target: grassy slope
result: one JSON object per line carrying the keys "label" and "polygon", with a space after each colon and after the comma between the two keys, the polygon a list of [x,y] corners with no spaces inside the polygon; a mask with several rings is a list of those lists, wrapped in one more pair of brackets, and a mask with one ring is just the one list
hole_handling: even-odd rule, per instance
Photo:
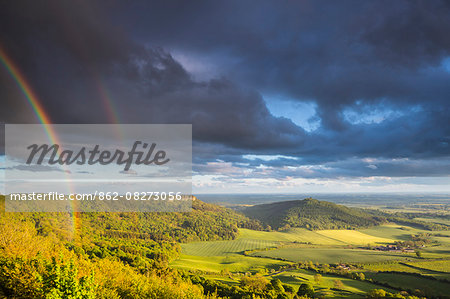
{"label": "grassy slope", "polygon": [[[269,265],[279,263],[271,258],[281,258],[293,261],[301,261],[310,260],[323,263],[350,262],[363,262],[370,263],[399,260],[416,260],[415,254],[394,253],[343,248],[347,245],[363,245],[381,243],[390,243],[396,240],[406,240],[409,235],[424,231],[417,229],[393,224],[389,224],[367,229],[363,229],[359,231],[347,230],[335,230],[311,231],[300,228],[294,228],[284,232],[269,232],[240,229],[240,235],[236,240],[201,242],[182,244],[182,254],[179,260],[172,263],[173,266],[188,269],[200,269],[208,271],[219,271],[223,269],[236,269],[236,271],[245,271],[251,269],[253,264],[257,268],[265,264]],[[253,253],[253,255],[265,256],[269,258],[257,261],[242,255],[243,251],[267,248],[290,243],[291,247]],[[427,248],[423,250],[425,257],[444,257],[446,243],[439,246]],[[293,245],[289,242],[309,242],[314,245],[301,244]],[[447,242],[449,238],[441,237],[433,237],[437,239],[443,239]],[[237,264],[233,266],[233,259]],[[318,248],[307,248],[313,246]]]}
{"label": "grassy slope", "polygon": [[394,242],[394,239],[383,238],[369,235],[358,231],[348,230],[335,230],[313,231],[299,228],[295,228],[285,232],[272,232],[256,231],[245,229],[239,229],[240,235],[236,240],[222,241],[200,242],[188,243],[182,245],[183,253],[188,255],[207,256],[214,256],[225,255],[235,253],[241,253],[246,250],[264,249],[265,248],[274,247],[283,243],[292,242],[306,242],[316,245],[363,245],[379,243],[387,243]]}
{"label": "grassy slope", "polygon": [[407,263],[407,264],[415,267],[421,269],[425,269],[433,271],[443,272],[448,273],[450,274],[450,260],[441,260],[437,261],[419,261]]}
{"label": "grassy slope", "polygon": [[[206,271],[219,271],[226,268],[230,270],[234,268],[238,271],[245,271],[251,269],[251,266],[259,267],[264,265],[279,264],[281,262],[270,259],[262,259],[258,261],[242,255],[243,251],[274,247],[292,242],[311,242],[312,244],[326,246],[338,246],[353,245],[357,244],[364,245],[368,243],[385,242],[393,242],[393,239],[383,238],[369,235],[358,231],[346,230],[311,231],[299,228],[295,228],[285,232],[270,232],[256,231],[245,229],[239,229],[240,235],[236,240],[222,241],[196,242],[181,245],[183,253],[178,260],[174,261],[171,265],[175,267],[187,269],[198,269]],[[377,252],[360,250],[348,251],[343,252],[343,248],[333,249],[288,248],[290,249],[280,249],[267,251],[263,251],[262,254],[272,257],[281,257],[290,260],[297,260],[302,261],[310,259],[320,261],[326,260],[327,263],[336,262],[336,257],[343,253],[344,258],[357,256],[357,261],[377,261],[389,258],[389,254],[381,254]],[[280,252],[290,254],[289,258],[282,255],[276,255]],[[230,261],[234,259],[236,266],[226,260]],[[395,254],[391,259],[398,258]],[[297,252],[301,252],[300,256]]]}
{"label": "grassy slope", "polygon": [[[331,275],[322,275],[322,278],[320,282],[316,283],[314,279],[315,272],[304,270],[298,270],[294,271],[289,271],[276,275],[282,282],[290,285],[297,289],[301,283],[308,282],[314,287],[315,291],[326,296],[326,298],[341,298],[344,296],[347,298],[360,298],[367,292],[375,288],[381,288],[391,292],[395,292],[394,290],[384,287],[375,286],[369,282],[359,281],[346,278],[338,277]],[[333,290],[329,290],[334,287],[334,281],[338,279],[344,284],[342,290],[347,291],[345,293]]]}
{"label": "grassy slope", "polygon": [[[394,253],[345,248],[351,246],[371,245],[392,243],[398,240],[409,240],[411,235],[427,231],[403,225],[386,224],[379,226],[356,230],[316,230],[312,231],[305,228],[292,228],[281,231],[274,231],[270,232],[239,229],[239,236],[236,240],[226,241],[196,242],[181,245],[183,253],[179,259],[173,262],[172,266],[189,270],[196,269],[216,273],[226,269],[233,272],[241,272],[269,268],[277,269],[283,262],[275,258],[282,258],[292,261],[305,261],[310,260],[321,263],[352,262],[365,263],[378,263],[379,271],[400,271],[417,273],[438,278],[448,278],[448,274],[431,272],[432,268],[447,271],[448,266],[446,261],[426,262],[417,258],[413,253]],[[360,281],[329,275],[324,275],[320,284],[313,281],[314,272],[303,270],[293,270],[280,273],[275,275],[282,281],[296,288],[303,282],[307,281],[312,284],[319,293],[329,298],[361,298],[363,294],[375,288],[382,288],[391,292],[397,292],[388,288],[373,284],[367,281]],[[373,273],[377,266],[373,265],[361,271],[365,272],[368,277],[400,287],[407,288],[420,288],[428,292],[433,288],[432,294],[437,295],[442,294],[443,290],[448,288],[448,284],[423,278],[399,274]],[[438,241],[441,245],[422,249],[425,258],[450,256],[450,237],[433,236],[433,240]],[[264,258],[243,256],[243,251],[275,247],[276,246],[285,246],[279,249],[257,251],[251,254],[265,256]],[[232,284],[238,284],[239,276],[217,278]],[[344,286],[342,291],[333,290],[335,279],[341,280]],[[400,261],[410,263],[413,267],[405,266],[394,261]],[[435,234],[450,235],[450,232],[431,232]],[[420,266],[431,270],[422,270],[415,268]],[[381,265],[387,261],[393,263]]]}
{"label": "grassy slope", "polygon": [[367,262],[369,263],[386,261],[391,260],[403,260],[415,258],[415,254],[410,254],[392,253],[369,250],[336,248],[301,248],[289,247],[275,250],[255,252],[253,256],[262,256],[270,258],[280,258],[294,262],[301,262],[310,260],[314,262],[331,264],[330,263],[346,262],[349,263],[363,263]]}
{"label": "grassy slope", "polygon": [[411,234],[417,234],[421,232],[426,232],[422,230],[412,227],[394,224],[386,224],[381,226],[364,229],[359,230],[364,233],[372,236],[381,237],[398,240],[408,240]]}
{"label": "grassy slope", "polygon": [[448,291],[450,287],[450,284],[437,281],[430,279],[403,274],[394,273],[370,273],[366,272],[366,278],[371,278],[378,281],[388,283],[392,286],[399,287],[408,288],[412,290],[417,289],[424,291],[426,295],[432,295],[437,296],[448,295]]}
{"label": "grassy slope", "polygon": [[393,262],[395,263],[382,263],[370,264],[364,265],[364,269],[374,272],[381,271],[391,271],[411,273],[416,273],[427,276],[431,276],[440,279],[445,279],[450,280],[450,273],[447,271],[450,271],[450,260],[441,260],[429,261],[415,260],[413,261],[405,261],[401,263]]}
{"label": "grassy slope", "polygon": [[[400,240],[407,240],[411,234],[426,233],[430,233],[430,231],[423,230],[407,226],[400,225],[394,224],[390,224],[361,230],[363,233],[374,236],[390,238]],[[440,244],[438,245],[433,245],[422,249],[424,259],[425,258],[435,258],[450,257],[450,231],[433,231],[432,234],[438,234],[448,236],[444,237],[433,236],[432,239]]]}
{"label": "grassy slope", "polygon": [[[397,292],[389,288],[378,286],[374,286],[371,282],[353,280],[348,278],[339,277],[323,274],[319,283],[314,280],[315,271],[302,270],[296,270],[286,271],[272,276],[281,280],[282,282],[291,286],[296,290],[299,288],[300,284],[307,282],[313,286],[318,296],[323,295],[327,298],[362,298],[365,293],[375,288],[381,288],[391,292]],[[216,275],[206,275],[206,277],[224,282],[228,284],[232,284],[236,285],[239,284],[239,277],[233,276],[232,278]],[[334,286],[334,281],[338,279],[343,283],[342,291],[337,290],[333,290]]]}
{"label": "grassy slope", "polygon": [[450,225],[450,219],[438,218],[422,217],[424,218],[419,217],[417,218],[413,218],[416,220],[430,222],[439,223],[447,225]]}
{"label": "grassy slope", "polygon": [[225,256],[191,256],[182,254],[179,259],[172,262],[170,266],[181,269],[190,270],[198,270],[206,272],[219,272],[223,270],[228,270],[232,272],[239,272],[256,271],[266,269],[278,269],[280,265],[285,265],[290,263],[266,258],[262,258],[250,257],[236,254]]}

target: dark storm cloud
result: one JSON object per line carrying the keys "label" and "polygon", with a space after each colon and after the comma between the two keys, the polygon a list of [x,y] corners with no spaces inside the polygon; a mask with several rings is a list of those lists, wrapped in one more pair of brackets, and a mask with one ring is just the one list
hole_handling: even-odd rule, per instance
{"label": "dark storm cloud", "polygon": [[[250,168],[263,164],[275,167],[332,163],[368,157],[416,159],[425,166],[395,173],[388,165],[374,169],[356,166],[353,172],[341,165],[316,176],[392,175],[413,172],[409,175],[449,175],[446,166],[426,167],[426,161],[449,156],[450,130],[450,72],[441,65],[443,58],[450,56],[450,7],[446,1],[308,1],[288,2],[250,1],[196,2],[174,1],[115,3],[107,1],[81,2],[46,1],[44,5],[38,2],[4,2],[0,4],[0,44],[24,72],[56,123],[99,123],[115,121],[106,107],[111,100],[122,123],[193,123],[194,137],[194,160],[202,172],[209,162],[219,159],[233,163],[247,163]],[[296,101],[309,101],[317,104],[317,116],[321,125],[316,131],[308,132],[287,119],[274,117],[266,107],[262,95],[281,95]],[[11,79],[2,68],[0,72],[2,106],[0,120],[7,122],[33,122],[33,116]],[[352,110],[360,118],[374,107],[382,107],[390,116],[379,122],[350,122],[345,113]],[[279,159],[264,161],[243,159],[244,154],[277,155],[293,156],[299,159]],[[209,64],[215,67],[199,79],[194,69],[190,69],[189,62],[196,64]],[[175,57],[180,53],[188,59],[183,64]],[[302,176],[314,176],[305,171]]]}
{"label": "dark storm cloud", "polygon": [[[107,89],[124,123],[194,123],[194,136],[199,140],[224,143],[239,148],[266,148],[279,149],[301,145],[304,131],[287,119],[275,118],[268,111],[261,97],[257,92],[245,90],[225,79],[216,79],[205,82],[196,82],[172,56],[161,48],[147,48],[126,37],[111,24],[107,27],[96,18],[104,13],[98,7],[56,2],[50,2],[51,11],[37,4],[33,7],[26,7],[19,22],[16,14],[18,9],[13,2],[8,4],[14,7],[3,10],[3,24],[6,48],[29,76],[54,121],[64,123],[95,123],[111,121],[105,113],[105,101],[102,89]],[[4,97],[6,107],[11,109],[17,101],[17,97]],[[13,123],[16,116],[5,109],[1,118]],[[29,57],[22,61],[21,56]]]}

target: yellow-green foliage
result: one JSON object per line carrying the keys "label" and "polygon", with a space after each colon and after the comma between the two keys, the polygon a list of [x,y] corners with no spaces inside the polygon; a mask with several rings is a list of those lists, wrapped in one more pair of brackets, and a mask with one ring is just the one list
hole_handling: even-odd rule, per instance
{"label": "yellow-green foliage", "polygon": [[26,259],[32,258],[38,255],[49,259],[52,257],[56,257],[62,254],[68,257],[73,255],[63,245],[54,235],[45,237],[38,234],[32,221],[22,217],[18,217],[12,213],[5,214],[0,212],[0,250],[3,257],[16,257]]}
{"label": "yellow-green foliage", "polygon": [[[140,274],[130,267],[119,262],[107,259],[103,259],[96,261],[66,261],[62,259],[51,262],[40,259],[33,259],[27,260],[8,258],[1,258],[0,263],[0,282],[3,293],[11,297],[28,298],[83,298],[87,299],[96,298],[203,298],[202,289],[182,280],[175,271],[164,275],[152,273],[145,275]],[[83,275],[77,271],[77,263],[82,264],[85,272],[90,271],[89,275]]]}
{"label": "yellow-green foliage", "polygon": [[433,261],[423,261],[407,262],[406,264],[419,268],[433,271],[437,271],[441,272],[450,273],[450,260],[437,260]]}
{"label": "yellow-green foliage", "polygon": [[[132,267],[126,264],[137,264],[144,258],[155,260],[159,256],[163,257],[172,250],[172,244],[164,248],[165,242],[159,243],[147,241],[150,250],[154,247],[158,250],[142,252],[145,247],[141,246],[146,240],[121,238],[115,252],[112,246],[107,253],[102,245],[116,246],[113,241],[95,231],[77,231],[78,235],[73,234],[70,223],[73,217],[68,213],[50,213],[46,214],[20,213],[6,213],[0,210],[0,297],[4,295],[10,298],[45,298],[49,299],[64,298],[160,298],[205,298],[202,288],[184,280],[178,272],[164,267],[164,263],[155,264],[153,268]],[[98,256],[93,249],[107,255]],[[121,260],[124,256],[131,260]],[[44,226],[40,225],[43,221],[47,222]],[[141,256],[148,253],[149,257]]]}

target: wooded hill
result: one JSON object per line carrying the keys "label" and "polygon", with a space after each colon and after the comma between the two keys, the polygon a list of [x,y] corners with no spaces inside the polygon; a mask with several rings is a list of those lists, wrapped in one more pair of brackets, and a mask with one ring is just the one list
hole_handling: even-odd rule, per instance
{"label": "wooded hill", "polygon": [[308,198],[303,200],[286,201],[268,204],[257,205],[244,209],[243,212],[246,216],[261,221],[264,225],[268,225],[277,230],[283,230],[292,227],[300,227],[312,230],[329,229],[353,229],[378,225],[387,221],[383,216],[372,215],[360,209],[346,207],[329,202],[316,200],[317,199]]}

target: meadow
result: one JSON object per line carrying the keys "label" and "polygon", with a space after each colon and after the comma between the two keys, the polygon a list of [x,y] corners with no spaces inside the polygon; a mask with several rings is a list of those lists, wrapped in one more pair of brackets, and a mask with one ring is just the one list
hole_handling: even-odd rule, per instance
{"label": "meadow", "polygon": [[245,229],[240,229],[238,238],[234,240],[223,241],[194,242],[181,245],[184,254],[188,255],[203,256],[219,256],[238,253],[243,253],[244,251],[276,247],[283,244],[300,243],[311,245],[331,245],[335,246],[352,245],[382,244],[391,243],[396,240],[374,236],[358,231],[352,230],[334,230],[312,231],[300,228],[294,228],[284,232],[272,231],[274,232],[256,231]]}
{"label": "meadow", "polygon": [[422,261],[418,259],[414,261],[404,261],[400,262],[396,261],[390,262],[384,262],[372,264],[365,264],[363,267],[365,270],[373,272],[384,272],[391,271],[400,272],[421,274],[421,275],[434,277],[438,279],[445,279],[450,281],[450,266],[448,260],[444,260]]}
{"label": "meadow", "polygon": [[[353,280],[349,278],[337,277],[333,275],[322,275],[318,282],[314,278],[315,272],[306,270],[296,270],[294,271],[288,271],[275,275],[275,277],[280,279],[284,283],[288,284],[296,288],[298,288],[300,284],[306,282],[311,284],[314,288],[319,298],[322,295],[328,298],[340,298],[344,297],[349,298],[361,298],[365,296],[363,295],[374,288],[374,286],[371,282]],[[343,283],[339,290],[335,288],[336,279]],[[385,287],[378,287],[390,292],[394,292],[396,291]]]}
{"label": "meadow", "polygon": [[[239,236],[236,240],[197,242],[182,244],[182,254],[178,260],[172,262],[171,266],[186,269],[196,268],[206,271],[220,271],[224,269],[240,271],[246,271],[266,265],[270,267],[280,262],[275,260],[280,259],[293,262],[311,261],[321,263],[335,263],[339,262],[358,263],[374,263],[386,261],[413,261],[417,259],[415,253],[399,253],[360,249],[355,247],[382,244],[391,244],[398,240],[408,240],[412,234],[417,234],[425,231],[411,227],[394,224],[387,224],[367,229],[355,230],[326,230],[312,231],[301,228],[294,228],[284,231],[257,231],[246,229],[239,229]],[[439,245],[422,249],[424,257],[430,258],[443,257],[443,254],[450,253],[448,245],[450,238],[446,237],[432,237],[439,242]],[[244,256],[244,251],[252,251],[249,256]],[[438,233],[446,236],[449,232],[439,232]],[[262,257],[259,261],[256,257]],[[227,262],[233,259],[235,262]]]}
{"label": "meadow", "polygon": [[[450,240],[448,231],[431,232],[408,226],[391,223],[370,228],[355,230],[321,230],[313,231],[302,228],[291,228],[284,231],[256,231],[248,229],[239,229],[239,236],[235,240],[198,242],[181,244],[182,252],[179,258],[171,263],[171,267],[187,270],[196,273],[201,273],[210,279],[237,286],[244,273],[259,273],[269,279],[278,278],[283,283],[297,289],[303,283],[307,282],[313,286],[318,297],[323,296],[327,298],[363,298],[368,291],[375,289],[383,289],[392,293],[399,292],[397,288],[408,289],[412,293],[443,296],[449,288],[449,284],[441,279],[450,279]],[[310,261],[316,264],[356,264],[358,267],[347,271],[365,274],[365,280],[358,280],[330,273],[323,273],[319,282],[314,279],[315,271],[293,268],[294,263],[304,263]],[[365,249],[368,245],[372,246],[394,244],[398,241],[409,241],[411,236],[428,232],[433,242],[421,249],[422,257],[420,258],[414,253],[391,252]],[[388,271],[402,272],[393,274]],[[422,293],[414,290],[419,288]],[[337,279],[340,285],[336,287]]]}
{"label": "meadow", "polygon": [[432,296],[448,296],[448,291],[450,288],[450,283],[447,283],[432,279],[424,277],[420,277],[413,275],[397,273],[375,273],[365,272],[366,278],[372,279],[379,282],[387,283],[391,286],[396,287],[410,289],[413,293],[417,289],[421,290],[421,292],[416,292],[421,295]]}
{"label": "meadow", "polygon": [[[327,298],[363,298],[366,293],[375,288],[372,283],[365,281],[359,281],[348,278],[334,276],[333,275],[322,274],[320,280],[316,281],[314,277],[317,273],[313,271],[300,269],[298,270],[291,270],[272,275],[271,277],[279,279],[281,282],[290,286],[297,290],[302,283],[308,283],[312,285],[315,290],[317,297],[325,296]],[[208,274],[210,275],[205,275],[205,277],[223,282],[229,284],[238,285],[239,283],[240,276],[235,276],[225,277],[221,275]],[[390,292],[396,292],[395,290],[385,287],[378,287]],[[337,290],[336,287],[336,280],[339,280],[342,284]]]}
{"label": "meadow", "polygon": [[369,263],[393,260],[405,260],[414,258],[416,257],[412,254],[391,253],[372,250],[336,248],[303,248],[287,247],[269,251],[262,251],[253,253],[253,256],[260,256],[277,259],[278,258],[294,262],[298,262],[311,261],[315,263],[323,263],[327,264],[338,263]]}
{"label": "meadow", "polygon": [[[355,256],[357,257],[356,262],[366,261],[370,262],[398,258],[395,254],[390,259],[388,255],[376,252],[360,250],[346,251],[339,247],[350,245],[362,245],[394,242],[393,239],[379,237],[352,230],[335,230],[311,231],[300,228],[293,228],[284,232],[272,231],[274,232],[257,231],[246,229],[240,229],[238,238],[234,240],[222,241],[193,242],[181,245],[182,255],[176,260],[171,263],[172,267],[184,269],[195,269],[207,272],[219,272],[223,270],[236,271],[257,271],[262,268],[274,269],[287,263],[276,259],[284,259],[288,261],[298,261],[311,260],[315,262],[323,262],[330,263],[338,261],[347,261]],[[315,246],[336,246],[340,248],[319,248],[304,248],[306,246]],[[288,248],[274,249],[280,246],[290,246],[304,246],[299,248]],[[244,251],[257,251],[248,256],[244,256]],[[255,257],[265,255],[267,258]],[[257,249],[264,250],[258,253]]]}
{"label": "meadow", "polygon": [[406,226],[395,224],[387,224],[383,225],[365,229],[360,230],[362,233],[376,237],[386,238],[396,240],[408,240],[411,234],[417,234],[422,232],[426,232],[426,231],[408,226]]}
{"label": "meadow", "polygon": [[437,260],[433,261],[421,261],[409,262],[405,264],[412,266],[416,268],[424,269],[437,272],[441,272],[448,273],[450,274],[450,260]]}
{"label": "meadow", "polygon": [[252,257],[236,254],[224,256],[195,256],[182,254],[179,258],[171,263],[170,266],[175,268],[187,270],[192,270],[195,272],[199,271],[207,273],[218,273],[222,271],[241,272],[264,272],[271,269],[278,270],[280,266],[291,264],[288,262],[280,261],[268,258],[264,258]]}

